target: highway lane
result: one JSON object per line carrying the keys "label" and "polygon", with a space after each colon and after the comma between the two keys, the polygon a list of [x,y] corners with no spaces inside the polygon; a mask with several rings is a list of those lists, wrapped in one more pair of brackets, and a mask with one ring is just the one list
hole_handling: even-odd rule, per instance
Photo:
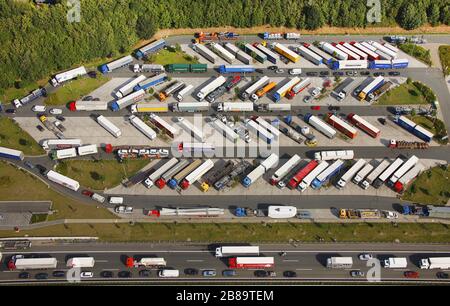
{"label": "highway lane", "polygon": [[[118,271],[132,271],[134,280],[139,277],[137,269],[127,269],[124,264],[127,255],[137,258],[146,257],[163,257],[167,262],[167,266],[173,268],[181,270],[182,280],[195,282],[206,278],[187,276],[182,272],[185,268],[208,269],[215,269],[218,273],[218,277],[213,277],[208,279],[220,281],[236,279],[241,281],[246,280],[272,281],[277,280],[295,280],[290,278],[283,278],[283,271],[294,271],[298,274],[296,280],[332,280],[355,281],[349,274],[350,270],[368,271],[366,263],[357,259],[358,253],[369,252],[381,261],[389,257],[406,257],[408,261],[408,268],[398,270],[380,269],[382,281],[395,280],[404,281],[403,274],[406,270],[419,271],[418,264],[420,258],[444,256],[449,256],[450,252],[448,245],[365,244],[300,244],[296,246],[284,244],[272,245],[261,245],[261,255],[274,257],[276,266],[272,269],[278,274],[275,278],[254,278],[254,270],[238,270],[235,278],[224,278],[220,276],[221,272],[227,268],[227,258],[214,258],[213,251],[216,245],[186,244],[161,245],[157,244],[138,244],[134,243],[126,244],[77,244],[58,246],[38,246],[26,251],[10,251],[4,252],[4,263],[14,254],[37,254],[54,257],[58,260],[58,266],[56,270],[67,270],[65,263],[68,258],[75,256],[92,256],[97,260],[94,269],[82,269],[86,271],[93,271],[95,276],[99,277],[101,271],[111,271],[117,276]],[[326,259],[332,256],[349,256],[353,258],[354,264],[351,269],[329,269],[325,267]],[[0,274],[0,282],[16,281],[19,271],[9,272],[3,264]],[[431,280],[436,281],[436,270],[420,270],[421,280]],[[150,278],[140,279],[141,280],[159,282],[156,275],[156,269],[152,269]],[[287,256],[280,256],[280,252],[287,252]],[[358,280],[367,281],[363,278]]]}

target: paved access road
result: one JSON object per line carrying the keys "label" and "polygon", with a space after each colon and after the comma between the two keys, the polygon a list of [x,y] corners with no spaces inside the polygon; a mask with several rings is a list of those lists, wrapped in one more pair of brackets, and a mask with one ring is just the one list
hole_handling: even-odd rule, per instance
{"label": "paved access road", "polygon": [[[57,246],[34,246],[26,251],[3,251],[4,264],[13,254],[38,254],[45,257],[55,257],[58,261],[57,270],[67,270],[65,263],[68,258],[76,256],[93,256],[96,261],[95,268],[82,270],[94,272],[94,277],[88,281],[117,281],[119,271],[128,271],[132,272],[132,278],[121,280],[126,281],[138,281],[151,283],[173,281],[186,281],[194,283],[205,281],[209,282],[234,281],[238,282],[251,281],[277,282],[290,281],[358,281],[367,282],[366,278],[350,278],[350,270],[359,270],[367,272],[366,262],[362,261],[357,258],[360,253],[368,252],[381,261],[389,257],[406,257],[408,261],[407,269],[392,270],[380,268],[380,277],[382,282],[397,281],[420,282],[449,282],[437,278],[436,273],[440,270],[419,270],[418,263],[420,258],[450,256],[450,245],[404,244],[274,244],[260,245],[261,256],[274,257],[275,263],[274,268],[268,269],[276,272],[277,276],[269,278],[258,278],[254,276],[255,270],[238,270],[236,277],[225,278],[221,274],[223,270],[227,269],[227,259],[214,257],[214,250],[217,245],[190,244],[168,244],[131,243],[121,244],[99,243],[79,243]],[[132,256],[136,258],[147,257],[163,257],[166,261],[168,267],[180,270],[180,277],[176,280],[158,279],[156,269],[151,269],[150,277],[139,277],[139,273],[137,268],[130,269],[125,267],[124,263],[127,256]],[[348,256],[353,258],[353,267],[346,269],[329,269],[325,267],[326,259],[333,256]],[[0,283],[35,282],[34,274],[42,271],[31,271],[32,277],[28,280],[18,280],[19,271],[8,271],[3,263],[0,273]],[[216,270],[218,276],[208,278],[200,276],[187,276],[183,271],[187,268],[194,268],[199,270],[212,269]],[[406,271],[417,271],[421,274],[419,279],[407,279],[402,275]],[[103,271],[112,271],[115,278],[107,279],[102,279],[99,274]],[[293,271],[297,273],[297,277],[293,278],[282,277],[284,271]],[[52,270],[49,270],[49,281],[65,282],[64,278],[59,280],[51,276]],[[280,256],[280,252],[286,252],[287,256]]]}

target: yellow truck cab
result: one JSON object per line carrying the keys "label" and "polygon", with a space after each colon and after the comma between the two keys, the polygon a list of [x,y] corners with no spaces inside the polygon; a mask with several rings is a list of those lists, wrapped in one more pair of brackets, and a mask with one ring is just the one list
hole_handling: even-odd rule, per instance
{"label": "yellow truck cab", "polygon": [[204,181],[201,185],[201,188],[203,192],[207,192],[208,191],[210,186],[205,182]]}
{"label": "yellow truck cab", "polygon": [[39,118],[39,119],[43,124],[47,119],[47,117],[45,115],[41,115]]}

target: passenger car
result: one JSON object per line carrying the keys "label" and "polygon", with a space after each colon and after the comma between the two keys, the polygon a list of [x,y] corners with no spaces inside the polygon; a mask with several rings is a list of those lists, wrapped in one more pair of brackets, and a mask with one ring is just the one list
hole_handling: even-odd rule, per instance
{"label": "passenger car", "polygon": [[358,258],[363,261],[367,261],[368,260],[373,259],[373,255],[368,253],[363,253],[359,255]]}
{"label": "passenger car", "polygon": [[407,278],[419,278],[419,273],[415,271],[407,271],[405,272],[404,273],[404,277]]}
{"label": "passenger car", "polygon": [[36,128],[41,132],[45,131],[44,130],[44,129],[41,125],[37,125]]}
{"label": "passenger car", "polygon": [[113,272],[109,271],[102,271],[100,274],[101,277],[106,278],[112,278],[113,276]]}
{"label": "passenger car", "polygon": [[359,270],[352,270],[350,273],[351,277],[364,277],[364,272]]}
{"label": "passenger car", "polygon": [[118,273],[118,277],[121,278],[130,278],[132,277],[132,273],[129,271],[121,271]]}
{"label": "passenger car", "polygon": [[83,190],[82,193],[84,195],[89,197],[93,197],[92,196],[94,193],[91,191],[87,190]]}
{"label": "passenger car", "polygon": [[89,271],[84,271],[80,273],[80,277],[83,278],[92,278],[94,274],[93,272]]}
{"label": "passenger car", "polygon": [[116,206],[114,210],[115,210],[116,213],[132,213],[133,211],[133,207],[129,206],[121,205],[117,206]]}
{"label": "passenger car", "polygon": [[207,277],[213,277],[217,275],[216,271],[211,269],[212,270],[203,270],[202,272],[202,276]]}
{"label": "passenger car", "polygon": [[62,277],[66,276],[66,272],[64,271],[54,271],[52,274],[53,277]]}
{"label": "passenger car", "polygon": [[42,280],[48,279],[48,276],[50,276],[46,273],[39,273],[35,275],[35,279]]}
{"label": "passenger car", "polygon": [[297,273],[294,271],[284,271],[283,274],[284,277],[291,277],[289,278],[293,277],[297,277]]}
{"label": "passenger car", "polygon": [[192,268],[186,268],[184,271],[185,274],[188,275],[198,275],[199,272],[198,269]]}
{"label": "passenger car", "polygon": [[222,273],[222,275],[228,277],[232,277],[237,275],[237,272],[234,270],[223,270]]}

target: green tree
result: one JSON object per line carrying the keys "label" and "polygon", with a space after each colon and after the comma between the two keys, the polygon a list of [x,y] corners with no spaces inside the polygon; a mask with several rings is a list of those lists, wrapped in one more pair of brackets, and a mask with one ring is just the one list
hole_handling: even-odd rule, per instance
{"label": "green tree", "polygon": [[136,27],[137,33],[139,37],[145,39],[149,39],[157,32],[158,28],[158,26],[156,22],[154,17],[150,15],[144,15],[140,17],[139,17],[137,21]]}
{"label": "green tree", "polygon": [[439,5],[437,3],[433,2],[429,7],[427,14],[428,16],[428,22],[433,26],[435,26],[439,24],[440,22],[440,14],[441,14]]}
{"label": "green tree", "polygon": [[417,7],[416,3],[409,2],[401,8],[399,14],[398,23],[399,21],[400,26],[408,30],[416,29],[417,28],[424,24],[423,15]]}
{"label": "green tree", "polygon": [[324,24],[324,19],[321,11],[317,6],[313,5],[311,6],[307,6],[305,9],[305,25],[306,29],[310,30],[314,30],[319,28],[323,26]]}

